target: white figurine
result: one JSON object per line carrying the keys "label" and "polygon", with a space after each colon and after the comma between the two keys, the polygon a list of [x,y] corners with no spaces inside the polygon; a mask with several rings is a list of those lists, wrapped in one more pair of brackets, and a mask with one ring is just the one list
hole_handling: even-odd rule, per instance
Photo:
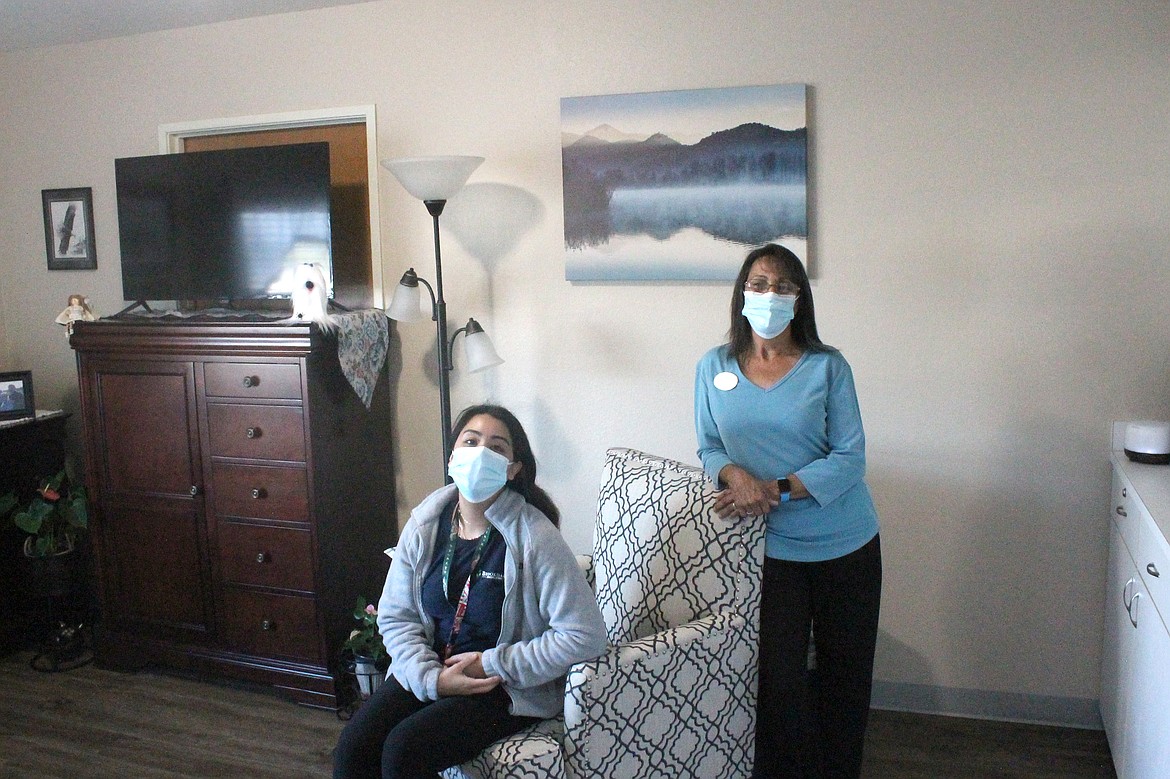
{"label": "white figurine", "polygon": [[293,309],[292,322],[316,322],[322,330],[328,332],[335,326],[332,317],[328,312],[328,291],[324,276],[320,266],[314,263],[302,263],[296,267],[291,294]]}

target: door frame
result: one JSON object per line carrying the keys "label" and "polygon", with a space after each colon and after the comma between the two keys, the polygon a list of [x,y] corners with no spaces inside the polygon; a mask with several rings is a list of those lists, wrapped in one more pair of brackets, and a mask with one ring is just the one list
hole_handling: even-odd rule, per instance
{"label": "door frame", "polygon": [[159,153],[164,154],[183,152],[186,138],[221,134],[330,125],[364,123],[366,131],[368,200],[369,208],[371,273],[373,306],[380,308],[385,307],[380,234],[377,138],[375,105],[368,105],[300,111],[161,124],[158,131]]}

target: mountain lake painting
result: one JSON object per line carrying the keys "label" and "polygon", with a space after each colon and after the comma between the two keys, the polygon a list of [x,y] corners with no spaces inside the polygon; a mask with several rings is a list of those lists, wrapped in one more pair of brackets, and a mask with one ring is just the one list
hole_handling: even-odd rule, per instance
{"label": "mountain lake painting", "polygon": [[749,249],[771,241],[791,248],[807,265],[807,141],[805,84],[781,85],[562,98],[561,110],[566,266],[567,281],[731,281]]}

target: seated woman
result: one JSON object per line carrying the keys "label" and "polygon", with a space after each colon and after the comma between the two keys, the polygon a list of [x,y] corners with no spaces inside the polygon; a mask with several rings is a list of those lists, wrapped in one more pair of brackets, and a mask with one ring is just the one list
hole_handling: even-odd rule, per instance
{"label": "seated woman", "polygon": [[402,531],[379,604],[378,624],[392,661],[387,680],[346,725],[334,752],[334,778],[432,779],[441,770],[468,761],[493,742],[563,711],[564,678],[571,665],[601,655],[606,643],[604,623],[593,594],[558,528],[559,512],[547,494],[535,484],[536,463],[525,432],[515,416],[500,406],[480,405],[466,409],[453,426],[455,437],[447,471],[455,483],[436,490],[415,508]]}

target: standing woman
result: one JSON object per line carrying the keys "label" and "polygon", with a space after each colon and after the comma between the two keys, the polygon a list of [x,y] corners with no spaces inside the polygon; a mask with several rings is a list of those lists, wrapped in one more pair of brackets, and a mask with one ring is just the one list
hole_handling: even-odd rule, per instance
{"label": "standing woman", "polygon": [[572,664],[599,656],[605,649],[605,626],[594,596],[557,526],[559,513],[548,495],[535,484],[536,462],[526,434],[516,417],[500,406],[480,405],[465,410],[453,426],[454,442],[447,471],[455,483],[436,490],[414,509],[399,539],[378,608],[378,625],[391,660],[388,678],[346,726],[333,753],[335,778],[433,779],[439,771],[470,760],[491,743],[564,709],[564,677]]}
{"label": "standing woman", "polygon": [[[695,412],[699,457],[708,476],[721,488],[714,508],[723,519],[764,514],[767,526],[760,622],[759,696],[754,777],[859,777],[870,699],[882,576],[877,514],[865,481],[864,433],[850,366],[838,351],[822,343],[817,333],[810,283],[800,260],[785,247],[770,243],[749,253],[739,272],[732,295],[730,342],[706,352],[696,368]],[[814,638],[816,662],[815,682],[806,671],[810,629]]]}

